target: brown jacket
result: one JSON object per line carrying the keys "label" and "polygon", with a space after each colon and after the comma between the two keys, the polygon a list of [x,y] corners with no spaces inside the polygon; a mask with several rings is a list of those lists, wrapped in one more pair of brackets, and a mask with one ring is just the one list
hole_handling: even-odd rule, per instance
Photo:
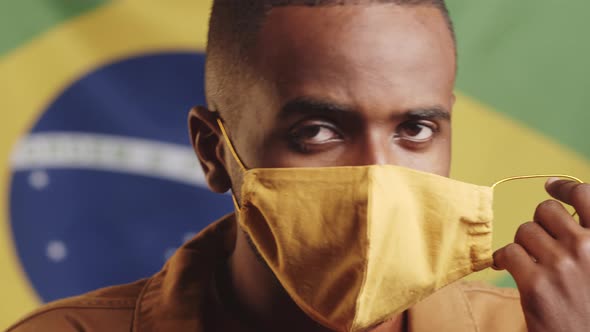
{"label": "brown jacket", "polygon": [[[87,294],[50,303],[18,322],[7,330],[11,332],[54,331],[66,332],[73,331],[145,332],[152,331],[229,331],[244,332],[250,330],[240,325],[240,319],[223,306],[215,292],[213,273],[220,262],[224,261],[232,250],[235,233],[235,222],[231,215],[210,226],[177,251],[160,272],[149,278],[131,284],[111,287],[91,292]],[[500,289],[475,283],[459,282],[444,288],[412,308],[408,312],[408,325],[412,332],[448,331],[506,332],[527,331],[517,292],[512,289]]]}

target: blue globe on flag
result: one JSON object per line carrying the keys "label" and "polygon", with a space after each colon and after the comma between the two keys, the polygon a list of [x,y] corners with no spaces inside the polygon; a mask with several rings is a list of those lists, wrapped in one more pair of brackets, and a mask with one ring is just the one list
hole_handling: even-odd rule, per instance
{"label": "blue globe on flag", "polygon": [[189,107],[204,103],[203,88],[204,54],[187,52],[147,55],[126,59],[98,68],[67,87],[44,111],[28,135],[21,140],[12,154],[13,173],[10,188],[10,221],[19,258],[35,290],[44,301],[75,295],[96,288],[133,281],[157,272],[175,250],[207,225],[233,209],[230,197],[209,192],[201,170],[190,144],[186,121]]}

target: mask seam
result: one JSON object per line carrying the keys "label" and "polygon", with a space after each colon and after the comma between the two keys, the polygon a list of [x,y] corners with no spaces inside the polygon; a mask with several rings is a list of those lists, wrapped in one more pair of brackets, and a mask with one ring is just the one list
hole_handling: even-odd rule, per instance
{"label": "mask seam", "polygon": [[362,295],[365,290],[368,277],[369,258],[372,247],[370,241],[371,223],[373,211],[372,188],[373,188],[374,178],[373,169],[369,169],[368,175],[367,202],[368,200],[367,209],[367,218],[365,235],[367,244],[366,247],[367,248],[365,256],[364,267],[365,273],[362,274],[363,278],[355,306],[355,314],[352,323],[351,329],[356,326],[359,310],[358,310],[361,304]]}
{"label": "mask seam", "polygon": [[[470,245],[470,260],[471,270],[475,272],[483,269],[479,268],[486,259],[481,259],[477,254],[478,248],[481,250],[484,244],[483,241],[480,237],[485,235],[481,234],[477,234],[477,235],[469,233]],[[484,201],[486,200],[486,194],[483,190],[479,189],[477,191],[479,200],[478,205],[478,220],[486,220],[486,225],[490,227],[489,233],[493,233],[492,225],[491,221],[486,216],[490,213],[485,213]],[[489,252],[490,247],[485,249]]]}
{"label": "mask seam", "polygon": [[[475,272],[476,265],[475,267],[476,262],[474,262],[474,259],[478,259],[477,254],[478,239],[474,238],[474,236],[475,235],[469,234],[471,245],[471,270]],[[478,196],[479,200],[478,205],[478,217],[481,221],[482,220],[484,216],[483,205],[482,203],[484,198],[482,190],[478,190]]]}
{"label": "mask seam", "polygon": [[[473,225],[471,224],[467,224],[467,236],[469,240],[469,268],[471,271],[475,271],[475,266],[478,260],[477,253],[477,239],[475,239],[472,231]],[[478,190],[476,191],[478,200],[477,201],[477,219],[481,220],[483,216],[483,211],[481,201],[482,203],[483,197],[481,192],[482,191]]]}

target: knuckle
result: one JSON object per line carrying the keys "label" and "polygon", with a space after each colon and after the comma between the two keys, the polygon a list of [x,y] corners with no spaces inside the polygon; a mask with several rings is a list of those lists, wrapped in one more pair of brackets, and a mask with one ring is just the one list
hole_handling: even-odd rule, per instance
{"label": "knuckle", "polygon": [[541,275],[537,276],[538,277],[533,278],[531,283],[531,287],[530,287],[534,294],[542,294],[544,289],[545,291],[547,288],[547,278]]}
{"label": "knuckle", "polygon": [[544,302],[542,298],[544,293],[548,287],[548,280],[543,274],[539,274],[530,278],[530,280],[527,284],[528,287],[523,288],[521,291],[521,295],[526,301],[534,306],[535,304],[539,305]]}
{"label": "knuckle", "polygon": [[573,249],[576,256],[577,257],[582,258],[586,258],[590,257],[590,236],[587,234],[578,234],[573,237]]}
{"label": "knuckle", "polygon": [[556,260],[553,265],[554,271],[563,276],[568,275],[574,272],[577,266],[576,261],[572,258],[568,256],[563,256]]}

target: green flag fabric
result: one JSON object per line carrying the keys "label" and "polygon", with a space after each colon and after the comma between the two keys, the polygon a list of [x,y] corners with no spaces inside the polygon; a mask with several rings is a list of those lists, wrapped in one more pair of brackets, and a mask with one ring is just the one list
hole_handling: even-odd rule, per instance
{"label": "green flag fabric", "polygon": [[[210,0],[138,1],[107,1],[23,0],[0,3],[0,168],[0,257],[1,329],[42,303],[116,283],[129,282],[155,273],[176,248],[216,218],[232,210],[231,198],[209,193],[187,139],[185,119],[189,106],[203,103],[203,65]],[[586,92],[590,85],[590,45],[584,41],[590,22],[585,16],[590,7],[588,1],[480,1],[448,0],[448,5],[456,28],[459,58],[456,105],[453,111],[453,178],[487,186],[504,177],[533,174],[568,174],[590,181],[590,145],[585,126],[590,122]],[[531,220],[535,206],[546,198],[542,179],[508,183],[495,190],[494,244],[497,248],[510,242],[519,224]],[[506,273],[485,271],[473,277],[507,287],[514,284]]]}

